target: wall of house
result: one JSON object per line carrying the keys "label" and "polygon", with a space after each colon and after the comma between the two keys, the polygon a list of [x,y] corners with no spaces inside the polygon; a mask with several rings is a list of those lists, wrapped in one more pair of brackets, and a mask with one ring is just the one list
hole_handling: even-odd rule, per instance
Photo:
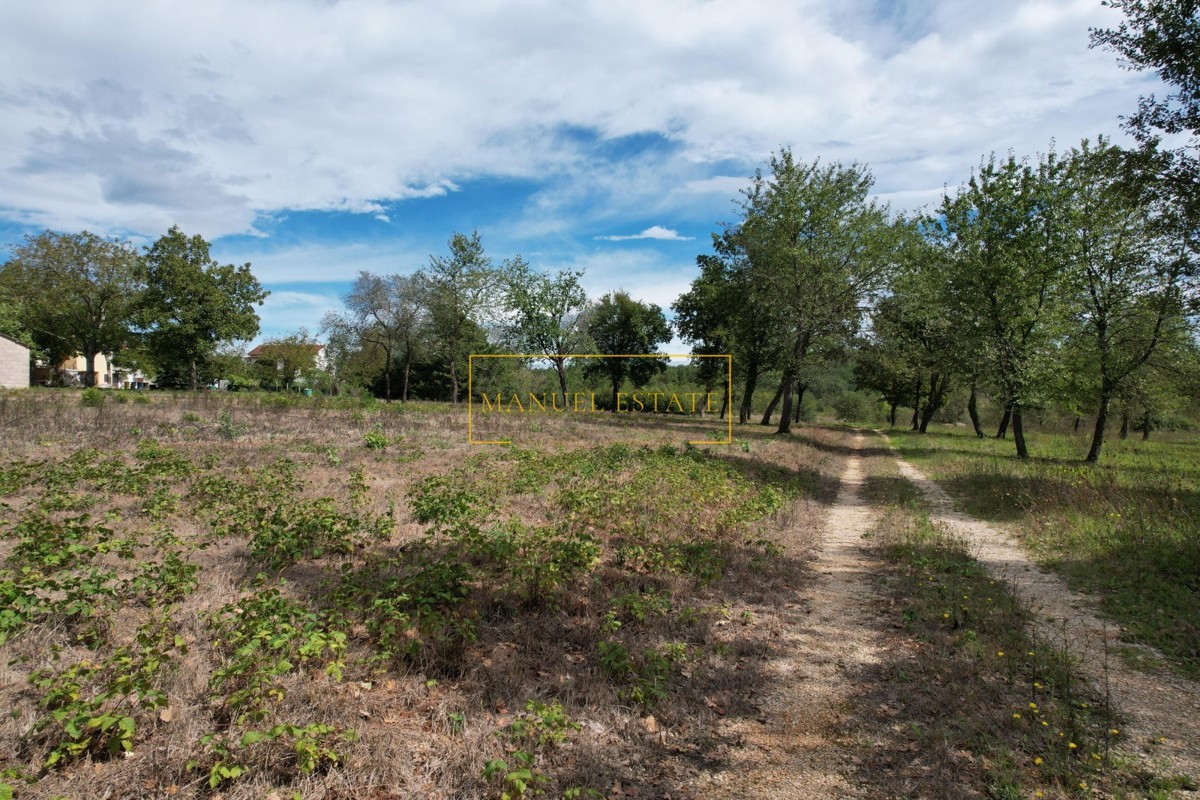
{"label": "wall of house", "polygon": [[30,364],[30,356],[29,349],[23,345],[0,335],[0,387],[9,388],[23,388],[29,386]]}

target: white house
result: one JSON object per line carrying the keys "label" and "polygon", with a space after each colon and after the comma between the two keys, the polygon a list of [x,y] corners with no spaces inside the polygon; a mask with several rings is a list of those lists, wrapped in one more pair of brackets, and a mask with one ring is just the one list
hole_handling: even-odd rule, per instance
{"label": "white house", "polygon": [[30,384],[30,351],[28,347],[20,342],[0,334],[0,388],[27,388]]}

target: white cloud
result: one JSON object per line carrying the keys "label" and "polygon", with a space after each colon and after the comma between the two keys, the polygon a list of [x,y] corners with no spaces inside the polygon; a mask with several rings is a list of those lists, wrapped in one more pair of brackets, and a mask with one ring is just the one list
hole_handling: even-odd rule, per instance
{"label": "white cloud", "polygon": [[629,235],[613,235],[595,236],[594,239],[608,241],[649,240],[672,241],[691,241],[694,237],[681,236],[678,232],[661,226],[656,225],[645,229],[641,233]]}
{"label": "white cloud", "polygon": [[[0,5],[0,109],[0,215],[23,224],[158,234],[174,222],[210,237],[255,230],[258,220],[290,209],[394,215],[387,203],[444,195],[478,177],[517,177],[547,184],[522,225],[548,232],[567,227],[583,202],[591,219],[625,220],[668,209],[699,210],[723,191],[732,196],[746,184],[728,172],[752,169],[783,143],[805,160],[821,155],[870,163],[880,192],[894,195],[962,181],[981,155],[993,150],[1027,153],[1116,128],[1116,115],[1133,110],[1135,96],[1153,89],[1147,78],[1120,71],[1112,54],[1087,48],[1087,27],[1113,25],[1121,15],[1092,0],[1036,0],[989,4],[928,0],[883,4],[870,0],[807,0],[782,6],[775,0],[690,0],[485,3],[367,0],[344,2],[201,0],[188,4],[51,0]],[[635,158],[605,145],[650,133],[663,137],[664,149]]]}

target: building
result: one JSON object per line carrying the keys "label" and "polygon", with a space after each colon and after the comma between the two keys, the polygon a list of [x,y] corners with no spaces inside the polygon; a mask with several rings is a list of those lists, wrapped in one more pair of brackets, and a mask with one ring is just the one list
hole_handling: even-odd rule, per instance
{"label": "building", "polygon": [[27,346],[20,342],[0,334],[0,388],[27,388],[30,384],[30,350]]}
{"label": "building", "polygon": [[[109,357],[104,354],[97,354],[94,361],[93,386],[100,388],[130,388],[137,389],[146,388],[152,383],[140,369],[129,369],[113,365]],[[87,366],[86,357],[80,353],[66,359],[56,366],[40,363],[34,367],[34,378],[39,384],[48,385],[79,386],[86,385]]]}

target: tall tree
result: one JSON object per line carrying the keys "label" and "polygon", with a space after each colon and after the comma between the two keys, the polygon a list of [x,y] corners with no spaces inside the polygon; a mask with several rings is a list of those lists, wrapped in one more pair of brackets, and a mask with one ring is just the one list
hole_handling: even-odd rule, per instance
{"label": "tall tree", "polygon": [[793,409],[793,390],[806,388],[805,371],[824,354],[849,341],[856,331],[868,299],[882,287],[893,265],[897,230],[889,219],[888,210],[867,196],[874,181],[866,169],[856,164],[799,164],[787,148],[770,158],[770,176],[757,172],[745,194],[739,235],[754,276],[755,296],[769,316],[765,323],[776,339],[782,378],[781,388],[782,406],[778,433],[789,433]]}
{"label": "tall tree", "polygon": [[554,365],[564,398],[568,394],[565,366],[567,354],[580,352],[587,338],[583,326],[583,315],[588,303],[587,295],[580,283],[582,272],[564,270],[552,275],[532,271],[527,263],[519,256],[505,262],[502,273],[505,290],[505,309],[510,316],[505,332],[509,345],[522,352],[543,355]]}
{"label": "tall tree", "polygon": [[1060,197],[1068,218],[1065,229],[1069,238],[1070,286],[1074,291],[1077,335],[1084,356],[1084,369],[1094,377],[1096,421],[1087,461],[1096,462],[1101,454],[1110,404],[1145,365],[1166,337],[1186,326],[1183,304],[1185,283],[1191,268],[1177,210],[1154,176],[1160,172],[1143,164],[1150,151],[1126,152],[1101,138],[1094,147],[1086,140],[1067,156]]}
{"label": "tall tree", "polygon": [[[671,331],[660,306],[636,301],[625,291],[616,291],[603,296],[589,314],[587,331],[596,345],[598,353],[610,356],[654,356],[659,345],[671,341]],[[628,378],[637,388],[667,367],[667,358],[637,357],[633,358],[608,357],[594,360],[585,366],[585,374],[606,377],[611,386],[611,410],[616,412],[618,404],[618,394],[623,383]]]}
{"label": "tall tree", "polygon": [[[756,282],[752,264],[747,256],[740,226],[729,226],[722,233],[713,235],[714,255],[701,255],[696,260],[702,272],[674,305],[679,332],[684,339],[693,343],[698,354],[731,355],[735,379],[743,385],[738,422],[745,423],[751,415],[753,399],[761,373],[772,366],[779,346],[770,328],[767,298],[759,296],[767,287]],[[725,377],[724,366],[718,359],[702,358],[699,362],[701,377],[706,383]]]}
{"label": "tall tree", "polygon": [[18,305],[26,327],[36,344],[55,362],[79,352],[86,358],[85,386],[94,386],[96,355],[117,352],[129,341],[134,307],[142,287],[139,275],[137,251],[127,242],[103,238],[86,231],[74,234],[47,232],[27,237],[24,245],[15,248],[12,259],[0,270],[0,282],[13,302]]}
{"label": "tall tree", "polygon": [[346,309],[343,313],[330,312],[322,322],[322,331],[329,339],[338,361],[344,362],[347,349],[375,351],[382,354],[382,359],[386,402],[393,400],[392,373],[398,361],[402,376],[401,399],[407,402],[411,367],[422,346],[423,330],[427,316],[424,285],[419,276],[392,275],[380,276],[361,270],[350,291],[343,299]]}
{"label": "tall tree", "polygon": [[947,192],[932,232],[948,259],[949,288],[956,306],[974,309],[985,344],[976,356],[987,359],[1006,408],[1010,409],[1015,444],[1019,458],[1029,457],[1023,429],[1023,410],[1038,400],[1046,388],[1039,380],[1047,368],[1052,343],[1062,334],[1064,272],[1062,248],[1062,219],[1057,216],[1060,202],[1053,194],[1061,164],[1052,153],[1035,168],[1011,155],[999,164],[993,155],[952,198]]}
{"label": "tall tree", "polygon": [[143,259],[143,276],[147,287],[136,309],[138,325],[145,333],[146,348],[157,366],[159,385],[199,387],[210,359],[223,342],[252,339],[259,331],[259,318],[254,306],[261,306],[268,293],[251,273],[249,263],[239,266],[219,264],[210,258],[208,242],[198,235],[188,237],[174,225],[167,233],[146,249]]}
{"label": "tall tree", "polygon": [[1200,5],[1194,0],[1106,0],[1106,5],[1124,12],[1126,18],[1117,28],[1091,29],[1091,45],[1104,47],[1115,51],[1122,57],[1127,68],[1138,71],[1151,70],[1176,91],[1163,99],[1153,95],[1139,99],[1138,112],[1127,120],[1127,127],[1144,142],[1159,132],[1171,134],[1189,132],[1195,137],[1200,135]]}
{"label": "tall tree", "polygon": [[498,276],[483,248],[478,230],[469,237],[456,231],[448,242],[450,257],[431,256],[429,266],[420,273],[427,297],[430,327],[451,381],[451,403],[457,405],[460,391],[460,376],[465,369],[471,348],[485,345],[482,325],[484,312],[489,303],[497,300]]}

